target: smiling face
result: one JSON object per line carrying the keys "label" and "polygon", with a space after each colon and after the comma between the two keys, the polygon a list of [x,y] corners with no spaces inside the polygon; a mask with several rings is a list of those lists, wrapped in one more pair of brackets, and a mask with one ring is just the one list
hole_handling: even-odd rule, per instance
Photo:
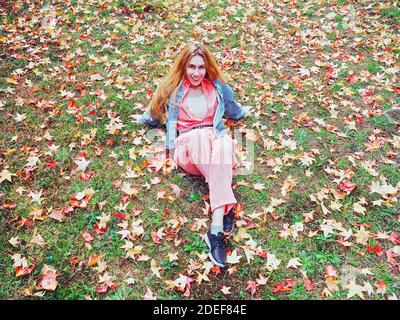
{"label": "smiling face", "polygon": [[205,62],[202,56],[198,55],[194,55],[189,61],[188,66],[186,70],[186,76],[188,80],[189,80],[192,87],[196,87],[200,85],[206,74],[206,71]]}

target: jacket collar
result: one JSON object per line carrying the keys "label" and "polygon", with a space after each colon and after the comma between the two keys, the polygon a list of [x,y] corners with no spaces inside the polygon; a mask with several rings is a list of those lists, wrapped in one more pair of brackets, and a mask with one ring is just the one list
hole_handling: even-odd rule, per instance
{"label": "jacket collar", "polygon": [[[188,80],[185,78],[183,78],[180,82],[178,86],[178,90],[182,85],[184,87],[189,86],[189,80]],[[202,80],[205,81],[211,81],[218,90],[220,87],[220,81],[217,79],[213,80],[207,79]]]}

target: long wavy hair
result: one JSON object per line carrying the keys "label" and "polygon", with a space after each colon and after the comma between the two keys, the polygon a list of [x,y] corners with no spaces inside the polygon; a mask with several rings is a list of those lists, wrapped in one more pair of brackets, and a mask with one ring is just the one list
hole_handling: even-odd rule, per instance
{"label": "long wavy hair", "polygon": [[185,76],[189,61],[194,55],[199,55],[204,58],[205,63],[206,73],[205,78],[212,80],[218,79],[222,82],[225,82],[221,72],[216,63],[215,59],[204,45],[198,43],[194,43],[185,47],[184,47],[177,57],[171,69],[165,78],[162,80],[153,96],[149,106],[150,114],[153,119],[162,120],[166,112],[167,101],[171,97],[171,102],[176,103],[176,99],[177,89],[180,82]]}

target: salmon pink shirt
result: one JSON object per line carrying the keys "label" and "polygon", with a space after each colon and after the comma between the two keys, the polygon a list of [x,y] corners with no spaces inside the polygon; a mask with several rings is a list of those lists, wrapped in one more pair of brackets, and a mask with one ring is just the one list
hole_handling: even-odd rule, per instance
{"label": "salmon pink shirt", "polygon": [[207,113],[203,118],[199,118],[194,115],[190,111],[187,106],[187,94],[190,87],[190,83],[188,79],[184,79],[182,82],[184,90],[182,103],[179,110],[178,120],[177,124],[177,128],[180,133],[188,130],[194,127],[202,125],[213,125],[214,114],[218,105],[215,86],[212,81],[207,79],[203,79],[201,83],[202,90],[205,97],[208,102],[208,109]]}

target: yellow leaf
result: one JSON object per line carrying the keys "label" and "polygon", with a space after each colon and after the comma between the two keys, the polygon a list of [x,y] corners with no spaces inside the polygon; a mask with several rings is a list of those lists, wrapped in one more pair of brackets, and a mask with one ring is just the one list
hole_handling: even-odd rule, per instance
{"label": "yellow leaf", "polygon": [[6,82],[13,84],[15,84],[15,85],[19,83],[13,78],[9,78],[7,77],[5,78]]}

